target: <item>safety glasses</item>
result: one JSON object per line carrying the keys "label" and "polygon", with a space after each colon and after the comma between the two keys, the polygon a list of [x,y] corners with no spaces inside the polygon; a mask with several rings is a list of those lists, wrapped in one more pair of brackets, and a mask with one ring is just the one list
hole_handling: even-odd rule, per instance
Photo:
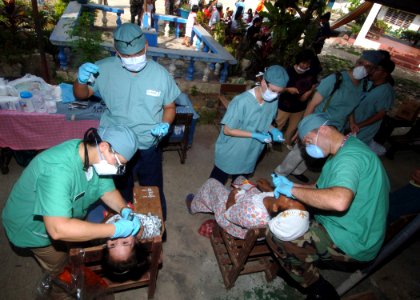
{"label": "safety glasses", "polygon": [[121,175],[125,174],[126,168],[126,164],[122,164],[119,159],[115,151],[112,148],[112,153],[113,153],[118,165],[117,168],[117,174],[115,175]]}
{"label": "safety glasses", "polygon": [[123,43],[121,44],[128,46],[126,47],[130,46],[134,46],[133,45],[132,43],[136,40],[142,38],[144,34],[143,33],[138,36],[134,38],[130,41],[126,42],[128,41],[125,41],[121,40],[115,39],[114,38],[115,44],[119,43]]}

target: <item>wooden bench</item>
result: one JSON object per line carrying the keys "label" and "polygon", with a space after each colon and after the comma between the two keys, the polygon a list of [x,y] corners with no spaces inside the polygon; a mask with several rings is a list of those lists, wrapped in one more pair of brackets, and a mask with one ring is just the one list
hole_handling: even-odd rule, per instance
{"label": "wooden bench", "polygon": [[219,97],[218,95],[217,113],[216,120],[217,124],[215,125],[219,125],[222,118],[227,109],[229,104],[233,97],[247,90],[247,85],[243,84],[223,84],[223,82],[220,86]]}
{"label": "wooden bench", "polygon": [[272,281],[276,276],[278,268],[277,262],[265,239],[265,234],[266,228],[258,228],[250,229],[243,240],[231,236],[216,224],[213,229],[210,239],[223,279],[226,288],[229,289],[233,287],[239,275],[254,273],[259,272],[264,272],[267,281]]}
{"label": "wooden bench", "polygon": [[154,186],[135,186],[133,191],[134,193],[134,202],[135,212],[146,214],[150,213],[159,217],[162,221],[162,227],[160,236],[138,240],[145,248],[149,254],[149,269],[137,280],[129,280],[121,282],[115,282],[104,276],[102,265],[103,250],[105,245],[83,248],[74,248],[70,249],[70,260],[77,260],[82,252],[83,264],[102,278],[107,283],[107,290],[113,292],[120,291],[137,287],[148,286],[148,299],[153,298],[156,289],[157,279],[159,269],[162,264],[162,257],[163,253],[162,246],[162,237],[165,229],[163,219],[159,193],[159,189]]}

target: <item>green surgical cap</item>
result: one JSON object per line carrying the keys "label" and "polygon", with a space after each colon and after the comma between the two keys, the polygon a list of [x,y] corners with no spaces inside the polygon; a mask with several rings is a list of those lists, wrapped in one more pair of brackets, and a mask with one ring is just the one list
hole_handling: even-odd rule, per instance
{"label": "green surgical cap", "polygon": [[322,126],[336,126],[336,124],[328,119],[328,115],[325,113],[314,113],[307,116],[299,122],[298,129],[299,137],[301,140],[311,131],[319,128]]}
{"label": "green surgical cap", "polygon": [[124,55],[130,55],[135,54],[139,52],[145,48],[146,39],[145,35],[139,26],[135,24],[131,23],[124,23],[115,30],[113,34],[114,38],[114,43],[116,50],[120,53]]}
{"label": "green surgical cap", "polygon": [[279,65],[274,65],[267,68],[264,74],[264,80],[269,82],[269,83],[278,87],[282,88],[286,87],[287,84],[289,80],[289,77],[286,70],[281,66]]}
{"label": "green surgical cap", "polygon": [[107,127],[99,127],[98,133],[102,140],[108,142],[115,151],[121,155],[128,161],[133,157],[136,152],[138,147],[137,142],[137,138],[134,132],[129,128],[125,126],[119,125],[112,125]]}

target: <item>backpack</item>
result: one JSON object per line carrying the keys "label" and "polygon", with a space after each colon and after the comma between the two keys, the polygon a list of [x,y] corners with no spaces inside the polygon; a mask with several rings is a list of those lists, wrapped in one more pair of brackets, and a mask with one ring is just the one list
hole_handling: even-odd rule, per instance
{"label": "backpack", "polygon": [[337,71],[333,74],[335,74],[336,80],[333,89],[330,94],[329,97],[326,102],[322,110],[322,112],[325,112],[329,106],[331,102],[333,96],[336,91],[337,91],[341,84],[342,80],[342,76],[341,72]]}

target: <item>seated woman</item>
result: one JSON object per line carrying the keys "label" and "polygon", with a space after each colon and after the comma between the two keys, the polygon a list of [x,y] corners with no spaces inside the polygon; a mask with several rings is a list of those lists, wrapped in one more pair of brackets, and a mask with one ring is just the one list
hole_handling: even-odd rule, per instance
{"label": "seated woman", "polygon": [[[151,238],[160,235],[161,231],[162,223],[158,217],[151,215],[145,215],[137,213],[133,213],[133,217],[138,218],[142,227],[136,236],[130,236],[125,238],[109,239],[106,242],[106,247],[104,250],[104,268],[107,272],[108,277],[115,281],[123,281],[128,279],[139,278],[148,268],[149,263],[147,250],[142,245],[139,241],[141,239]],[[115,215],[105,222],[108,223],[114,223],[121,219],[121,215]]]}
{"label": "seated woman", "polygon": [[[230,190],[223,185],[217,180],[210,178],[205,182],[196,195],[188,194],[186,201],[187,207],[191,214],[200,213],[214,213],[215,218],[218,225],[231,235],[238,238],[243,239],[250,228],[261,227],[265,227],[276,214],[281,211],[295,209],[302,211],[301,223],[290,229],[294,231],[300,236],[307,230],[309,219],[309,215],[301,203],[284,197],[274,198],[273,189],[268,181],[264,179],[259,179],[256,186],[250,183],[244,177],[240,176],[233,183],[234,189]],[[276,218],[276,224],[280,220]],[[287,231],[286,236],[291,235]],[[273,228],[275,227],[273,222]]]}

